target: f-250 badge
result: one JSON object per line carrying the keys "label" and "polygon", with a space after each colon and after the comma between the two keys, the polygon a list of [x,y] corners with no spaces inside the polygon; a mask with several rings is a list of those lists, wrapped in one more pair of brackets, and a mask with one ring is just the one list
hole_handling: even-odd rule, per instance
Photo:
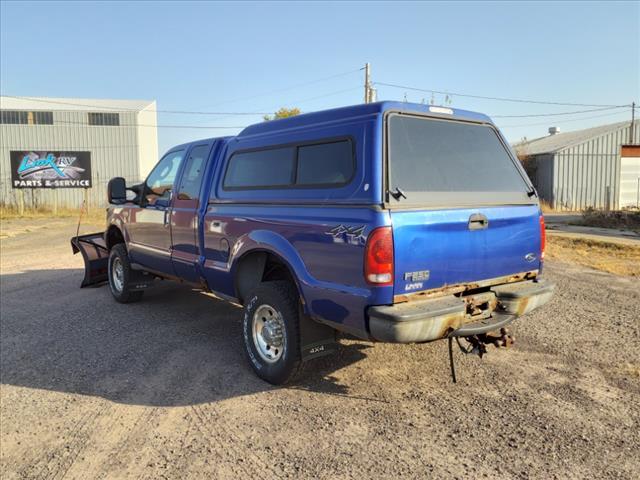
{"label": "f-250 badge", "polygon": [[430,274],[430,270],[423,270],[425,271],[405,272],[404,275],[404,281],[412,283],[407,283],[405,286],[405,291],[415,290],[422,289],[425,281],[429,280]]}
{"label": "f-250 badge", "polygon": [[325,232],[328,235],[332,235],[334,243],[345,243],[353,245],[364,245],[366,240],[364,233],[365,227],[364,225],[354,226],[347,226],[340,224]]}

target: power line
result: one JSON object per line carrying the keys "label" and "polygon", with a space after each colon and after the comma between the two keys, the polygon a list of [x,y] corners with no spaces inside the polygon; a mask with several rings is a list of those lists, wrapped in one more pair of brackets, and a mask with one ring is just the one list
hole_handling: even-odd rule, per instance
{"label": "power line", "polygon": [[24,144],[22,145],[3,145],[3,148],[5,148],[16,151],[74,151],[73,149],[87,148],[92,149],[120,149],[137,148],[140,146],[138,145],[77,145],[71,148],[67,147],[53,147],[50,145],[47,147],[34,147],[24,148]]}
{"label": "power line", "polygon": [[[342,93],[362,88],[359,86],[357,87],[353,87],[345,89],[334,91],[320,95],[305,99],[287,102],[287,104],[292,105],[297,105],[322,98],[336,95]],[[280,108],[282,104],[278,107],[274,107],[273,110]],[[221,120],[226,117],[220,117],[216,120]],[[310,113],[308,112],[301,112],[304,113]],[[270,113],[265,115],[270,115]]]}
{"label": "power line", "polygon": [[[146,127],[169,128],[194,129],[215,129],[219,130],[230,129],[245,129],[248,125],[223,126],[215,125],[187,125],[143,124],[139,123],[125,124],[121,124],[106,127]],[[563,123],[569,121],[576,121],[602,117],[624,113],[623,109],[628,107],[609,107],[607,108],[568,112],[553,114],[544,114],[532,115],[538,117],[545,116],[566,115],[616,109],[621,110],[616,112],[608,114],[586,117],[570,120],[561,120],[554,123]],[[63,126],[102,127],[102,125],[92,125],[82,122],[76,122],[70,121],[58,120],[52,125],[39,125],[42,126]],[[359,86],[352,88],[338,91],[316,97],[314,97],[292,103],[297,104],[328,96],[346,92],[362,88]],[[512,127],[546,125],[548,122],[540,123],[514,125],[505,126],[501,128],[508,128]],[[496,115],[491,118],[516,118],[529,117],[531,115],[514,116],[502,116]]]}
{"label": "power line", "polygon": [[426,89],[406,86],[381,82],[374,82],[375,85],[379,85],[408,90],[418,91],[428,93],[432,93],[472,98],[488,100],[535,104],[554,105],[588,107],[608,107],[631,106],[629,105],[617,105],[591,104],[566,102],[544,101],[533,100],[502,97],[482,96],[480,95],[466,94],[448,91],[442,91],[430,89]]}
{"label": "power line", "polygon": [[[567,123],[580,121],[612,116],[622,114],[628,112],[620,110],[616,112],[579,118],[574,119],[570,119],[560,120],[553,123]],[[540,122],[536,123],[523,124],[511,125],[499,125],[501,129],[508,128],[528,127],[533,126],[548,126],[550,122]]]}
{"label": "power line", "polygon": [[66,126],[71,125],[89,127],[145,127],[170,128],[200,129],[242,129],[246,128],[246,125],[242,126],[215,126],[193,125],[175,125],[153,124],[145,124],[137,123],[113,125],[89,125],[88,123],[67,121],[58,120],[52,125],[44,125],[40,124],[39,126]]}
{"label": "power line", "polygon": [[560,116],[576,114],[595,112],[608,110],[619,109],[627,109],[629,106],[615,106],[613,107],[607,107],[594,109],[582,110],[568,112],[552,113],[534,114],[512,115],[491,115],[492,118],[516,118],[539,117]]}
{"label": "power line", "polygon": [[[151,127],[156,126],[160,128],[205,128],[228,129],[246,128],[249,125],[239,126],[208,126],[196,125],[198,126],[190,125],[164,125],[140,124],[136,123],[134,124],[120,124],[117,126],[126,126],[130,127],[139,126],[146,126]],[[289,102],[291,105],[295,105],[343,93],[362,88],[359,86],[339,90],[301,100]],[[92,126],[82,122],[62,121],[56,121],[56,124],[62,124]],[[268,115],[272,112],[268,113],[264,113],[264,115]],[[304,113],[310,113],[309,111]]]}
{"label": "power line", "polygon": [[333,79],[343,77],[360,71],[361,68],[356,69],[322,78],[284,88],[271,91],[247,97],[228,100],[214,104],[214,106],[257,98],[263,96],[271,95],[275,93],[280,93],[291,90]]}
{"label": "power line", "polygon": [[[94,104],[87,104],[54,100],[50,99],[46,100],[40,98],[30,97],[23,97],[8,95],[3,95],[4,97],[18,99],[27,99],[31,101],[49,104],[57,104],[90,108],[98,110],[99,109],[103,109],[112,110],[120,112],[132,112],[136,113],[141,112],[155,112],[175,114],[213,115],[264,115],[270,112],[219,112],[197,111],[173,110],[151,110],[137,109],[122,107],[103,106]],[[55,111],[68,112],[76,112],[79,110],[57,110]]]}
{"label": "power line", "polygon": [[[212,115],[237,116],[250,116],[267,115],[273,112],[223,112],[201,111],[175,110],[147,110],[131,109],[124,107],[115,107],[86,104],[53,100],[47,100],[31,97],[20,97],[8,95],[3,95],[6,97],[20,99],[25,98],[37,102],[52,104],[59,104],[101,109],[108,109],[123,112],[123,111],[138,112],[157,112],[175,114]],[[519,118],[536,117],[559,116],[600,111],[611,109],[624,108],[628,108],[630,105],[616,105],[612,106],[603,106],[603,108],[566,112],[534,114],[510,115],[492,115],[493,118]],[[358,89],[361,87],[353,87],[309,98],[288,103],[293,104],[297,104],[322,98]],[[546,102],[542,102],[508,99],[500,99],[507,101],[519,101],[533,103],[538,103],[562,105],[580,105],[578,104],[570,104]],[[493,97],[484,97],[451,93],[448,94],[455,95],[496,100],[500,100]],[[55,111],[70,113],[77,112],[77,110],[57,110]],[[428,90],[414,89],[422,91],[437,93],[446,93],[433,90]],[[388,85],[380,82],[376,82],[377,84]],[[204,128],[214,128],[212,127],[201,127]],[[239,128],[237,127],[228,127],[231,128]]]}
{"label": "power line", "polygon": [[358,89],[358,90],[362,88],[361,86],[356,86],[358,87],[353,87],[336,91],[313,97],[291,102],[288,102],[292,105],[295,105],[306,102],[339,94]]}
{"label": "power line", "polygon": [[[193,125],[175,125],[134,123],[127,124],[121,123],[118,125],[112,125],[109,127],[146,127],[169,128],[198,129],[245,129],[248,125],[223,126]],[[362,88],[358,86],[331,92],[297,101],[291,102],[291,104],[298,104],[342,93]],[[62,120],[56,120],[53,125],[39,124],[42,126],[54,126],[58,125],[63,126],[70,126],[72,125],[88,127],[103,126],[101,125],[90,125],[85,122],[78,122]]]}
{"label": "power line", "polygon": [[[141,110],[112,107],[104,107],[97,105],[93,105],[78,103],[43,100],[30,97],[17,97],[8,95],[3,96],[17,99],[26,98],[37,102],[50,103],[57,103],[89,108],[107,108],[121,112],[152,112],[175,113],[205,115],[222,115],[227,116],[244,115],[248,116],[269,115],[274,112],[199,112],[183,110]],[[219,126],[197,125],[164,125],[160,124],[156,125],[136,123],[137,124],[120,124],[119,127],[133,127],[137,126],[144,127],[173,128],[235,129],[244,128],[247,126]],[[291,105],[295,105],[359,89],[361,87],[352,87],[335,91],[300,100],[290,102]],[[77,122],[57,120],[56,125],[63,124],[68,125],[93,126],[82,122]],[[81,111],[77,110],[56,110],[56,112],[71,113],[77,113]],[[221,121],[224,117],[217,119]]]}
{"label": "power line", "polygon": [[[174,114],[213,115],[222,115],[237,116],[266,115],[273,112],[227,112],[205,111],[173,110],[156,109],[154,110],[143,110],[126,107],[117,107],[93,104],[72,102],[60,100],[38,98],[34,97],[24,97],[9,95],[1,95],[5,97],[16,99],[27,99],[31,101],[49,104],[57,104],[97,109],[118,111],[123,112],[152,112]],[[317,79],[311,81],[280,89],[247,97],[219,102],[218,105],[238,101],[251,99],[276,93],[283,92],[341,77],[360,71],[359,69],[349,71]]]}

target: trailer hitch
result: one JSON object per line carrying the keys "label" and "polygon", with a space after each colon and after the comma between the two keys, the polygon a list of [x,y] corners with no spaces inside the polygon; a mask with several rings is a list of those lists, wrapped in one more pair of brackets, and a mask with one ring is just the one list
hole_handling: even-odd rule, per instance
{"label": "trailer hitch", "polygon": [[[508,328],[502,327],[497,334],[492,332],[462,337],[453,335],[448,335],[448,341],[449,359],[452,379],[453,383],[457,383],[453,354],[453,342],[454,338],[460,350],[463,354],[473,354],[478,355],[481,359],[487,352],[487,345],[492,345],[497,348],[507,348],[515,343],[515,337],[510,334]],[[468,343],[465,345],[461,342],[461,338]]]}

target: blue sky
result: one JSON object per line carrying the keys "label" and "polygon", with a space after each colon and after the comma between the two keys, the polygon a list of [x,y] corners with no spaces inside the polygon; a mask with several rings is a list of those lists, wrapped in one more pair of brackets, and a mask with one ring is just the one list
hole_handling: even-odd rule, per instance
{"label": "blue sky", "polygon": [[[124,3],[2,2],[0,9],[0,91],[8,95],[102,98],[157,99],[159,110],[243,112],[271,112],[282,106],[295,106],[308,111],[362,102],[363,73],[357,70],[370,61],[373,81],[460,93],[585,104],[622,105],[640,101],[640,3],[591,2],[541,3],[500,2],[450,3],[387,2],[322,3],[262,2],[257,3],[155,2]],[[630,108],[552,117],[495,118],[510,140],[543,136],[551,124],[569,130],[630,119]],[[527,115],[581,111],[589,107],[542,105],[467,98],[451,94],[452,106],[497,115]],[[240,127],[261,120],[261,116],[206,116],[161,113],[157,116],[160,125]],[[159,129],[160,150],[190,139],[237,133],[238,128],[220,129],[164,128]],[[377,85],[379,99],[429,101],[432,94]],[[437,94],[436,103],[444,102],[444,95]]]}

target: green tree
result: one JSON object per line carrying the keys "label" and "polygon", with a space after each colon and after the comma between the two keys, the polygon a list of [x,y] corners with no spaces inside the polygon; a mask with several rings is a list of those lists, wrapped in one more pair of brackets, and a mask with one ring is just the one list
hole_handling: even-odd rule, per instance
{"label": "green tree", "polygon": [[277,119],[286,118],[298,115],[301,113],[300,109],[295,107],[291,108],[282,107],[276,112],[272,115],[266,115],[262,118],[266,121]]}

